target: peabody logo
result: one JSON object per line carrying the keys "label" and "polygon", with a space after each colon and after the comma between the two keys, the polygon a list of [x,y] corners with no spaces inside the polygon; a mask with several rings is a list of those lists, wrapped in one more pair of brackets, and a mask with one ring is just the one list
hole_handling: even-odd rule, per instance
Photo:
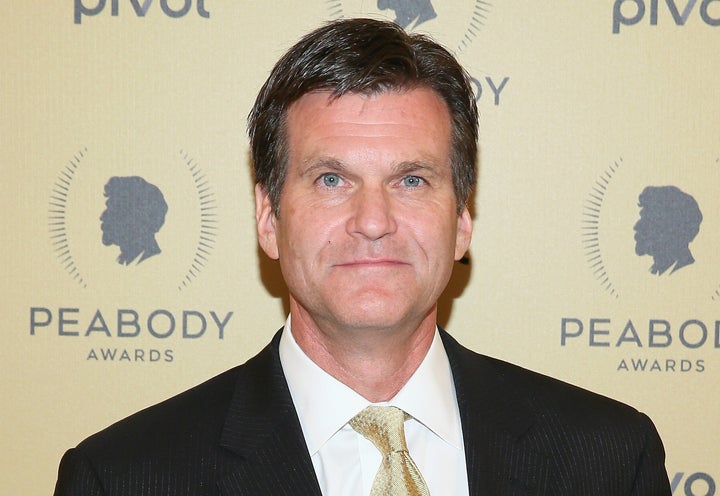
{"label": "peabody logo", "polygon": [[[672,184],[647,184],[648,179],[637,178],[633,184],[619,185],[616,192],[613,187],[612,181],[624,162],[621,158],[614,162],[594,184],[584,206],[581,229],[582,241],[590,268],[602,286],[615,298],[619,298],[621,291],[615,277],[632,274],[640,276],[633,268],[638,266],[630,260],[632,254],[629,248],[633,246],[633,252],[646,267],[644,283],[651,283],[651,276],[673,278],[697,261],[692,249],[694,242],[702,242],[703,207],[691,191]],[[706,241],[702,246],[705,259],[696,262],[705,269],[714,266],[715,260],[709,259]],[[720,299],[719,286],[716,279],[713,286],[709,286],[706,298]],[[623,223],[626,227],[618,230],[619,223]],[[646,262],[648,255],[652,259],[651,263]],[[610,259],[615,267],[609,267]]]}
{"label": "peabody logo", "polygon": [[[177,290],[185,288],[197,277],[208,261],[217,236],[217,225],[215,197],[198,163],[182,151],[175,160],[186,179],[180,181],[175,173],[163,179],[172,191],[174,205],[170,203],[159,186],[139,175],[113,176],[102,180],[102,164],[93,163],[92,171],[86,170],[87,177],[83,177],[82,163],[90,158],[86,148],[78,153],[58,175],[51,193],[49,213],[51,241],[58,259],[69,275],[83,287],[89,285],[88,267],[112,269],[102,262],[113,258],[122,268],[145,266],[166,253],[157,238],[163,233],[173,259],[159,265],[163,269],[168,269],[178,274]],[[183,270],[176,266],[184,258],[190,265]],[[138,280],[143,271],[138,268],[131,275]],[[104,198],[105,208],[93,215],[93,204],[99,211]],[[168,217],[172,218],[171,226],[163,232]],[[196,196],[195,204],[186,200]],[[109,255],[108,247],[116,255]]]}
{"label": "peabody logo", "polygon": [[[110,12],[111,16],[116,17],[120,15],[121,9],[119,4],[124,3],[122,12],[133,12],[136,17],[145,17],[153,4],[153,0],[144,0],[142,3],[138,0],[110,0]],[[180,18],[185,16],[192,11],[193,4],[193,0],[159,0],[159,10],[165,15],[171,18]],[[107,0],[97,0],[94,6],[88,6],[81,0],[74,0],[74,24],[81,24],[84,16],[96,16],[103,12],[106,8]],[[205,0],[196,0],[196,12],[199,17],[209,18],[210,14],[205,6]]]}
{"label": "peabody logo", "polygon": [[58,261],[71,278],[83,288],[93,288],[93,293],[80,301],[73,299],[58,305],[36,304],[29,308],[28,330],[30,335],[42,339],[56,338],[90,345],[84,355],[86,361],[101,363],[173,363],[177,357],[171,343],[196,341],[200,338],[224,340],[234,311],[168,307],[159,301],[166,302],[168,281],[180,291],[188,287],[208,263],[218,231],[217,208],[214,193],[200,165],[186,151],[167,157],[160,151],[149,149],[139,152],[123,148],[123,156],[117,156],[117,146],[79,151],[59,173],[52,188],[49,212],[50,238]]}
{"label": "peabody logo", "polygon": [[604,315],[579,316],[573,315],[561,317],[559,327],[560,347],[586,346],[596,350],[606,349],[617,360],[615,371],[629,373],[702,373],[708,369],[707,351],[720,349],[720,318],[700,311],[702,302],[720,301],[720,260],[715,241],[719,224],[717,198],[711,187],[720,171],[720,159],[705,166],[679,167],[675,164],[664,167],[658,163],[644,168],[640,163],[628,168],[620,157],[594,182],[583,209],[581,228],[582,243],[589,268],[603,289],[616,300],[624,300],[625,307],[633,309],[633,315],[617,316],[617,307]]}

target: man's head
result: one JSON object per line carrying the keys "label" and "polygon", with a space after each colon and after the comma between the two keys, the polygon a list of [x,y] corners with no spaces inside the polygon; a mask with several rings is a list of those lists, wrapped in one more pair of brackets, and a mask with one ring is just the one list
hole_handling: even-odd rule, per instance
{"label": "man's head", "polygon": [[400,92],[422,87],[431,89],[443,100],[450,114],[452,127],[452,148],[451,157],[453,184],[459,213],[466,204],[476,181],[477,141],[478,132],[477,111],[474,95],[466,73],[451,54],[445,49],[425,36],[407,33],[393,23],[367,19],[350,19],[332,22],[306,35],[278,61],[258,96],[249,117],[248,126],[256,181],[268,192],[275,215],[279,215],[280,198],[287,172],[288,149],[286,121],[289,108],[304,95],[317,91],[329,92],[336,98],[349,94],[374,95],[387,92]]}
{"label": "man's head", "polygon": [[[473,226],[466,202],[475,181],[477,123],[475,102],[465,72],[445,49],[423,37],[410,36],[392,23],[361,19],[334,22],[306,36],[279,61],[262,90],[248,120],[256,171],[256,217],[259,243],[266,255],[278,260],[289,291],[293,333],[303,349],[322,343],[318,354],[341,355],[350,341],[371,339],[377,347],[385,339],[404,344],[395,350],[401,355],[410,348],[426,350],[435,328],[438,298],[448,283],[454,263],[468,250]],[[421,340],[424,345],[412,346],[411,339]]]}

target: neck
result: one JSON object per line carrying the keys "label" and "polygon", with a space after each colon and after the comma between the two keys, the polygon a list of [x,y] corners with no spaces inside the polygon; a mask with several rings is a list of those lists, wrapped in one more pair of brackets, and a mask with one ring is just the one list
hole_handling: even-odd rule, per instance
{"label": "neck", "polygon": [[368,400],[375,403],[390,400],[407,382],[423,361],[432,343],[435,331],[436,313],[435,306],[417,325],[389,328],[340,328],[333,326],[320,326],[305,312],[291,301],[292,329],[293,336],[300,347],[309,358],[326,372],[349,387]]}

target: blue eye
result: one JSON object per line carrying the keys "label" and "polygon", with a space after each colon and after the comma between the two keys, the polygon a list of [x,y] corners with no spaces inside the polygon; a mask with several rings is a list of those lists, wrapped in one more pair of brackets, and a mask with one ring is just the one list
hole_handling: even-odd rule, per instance
{"label": "blue eye", "polygon": [[417,176],[409,175],[410,176],[405,176],[402,180],[402,184],[406,187],[415,188],[420,186],[424,180],[421,178]]}
{"label": "blue eye", "polygon": [[340,176],[335,173],[326,173],[321,176],[322,180],[324,186],[329,187],[335,187],[339,185],[341,181]]}

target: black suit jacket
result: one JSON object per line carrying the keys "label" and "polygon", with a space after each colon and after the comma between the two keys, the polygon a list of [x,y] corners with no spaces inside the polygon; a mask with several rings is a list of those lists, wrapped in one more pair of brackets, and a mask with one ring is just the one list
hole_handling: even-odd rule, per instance
{"label": "black suit jacket", "polygon": [[[279,332],[268,346],[251,360],[171,399],[133,415],[88,438],[62,458],[55,496],[265,495],[282,496],[317,495],[321,493],[279,361]],[[664,466],[664,449],[651,420],[631,407],[533,372],[471,352],[441,330],[454,378],[461,418],[471,496],[569,495],[594,496],[634,495],[639,496],[669,496],[671,492]]]}

